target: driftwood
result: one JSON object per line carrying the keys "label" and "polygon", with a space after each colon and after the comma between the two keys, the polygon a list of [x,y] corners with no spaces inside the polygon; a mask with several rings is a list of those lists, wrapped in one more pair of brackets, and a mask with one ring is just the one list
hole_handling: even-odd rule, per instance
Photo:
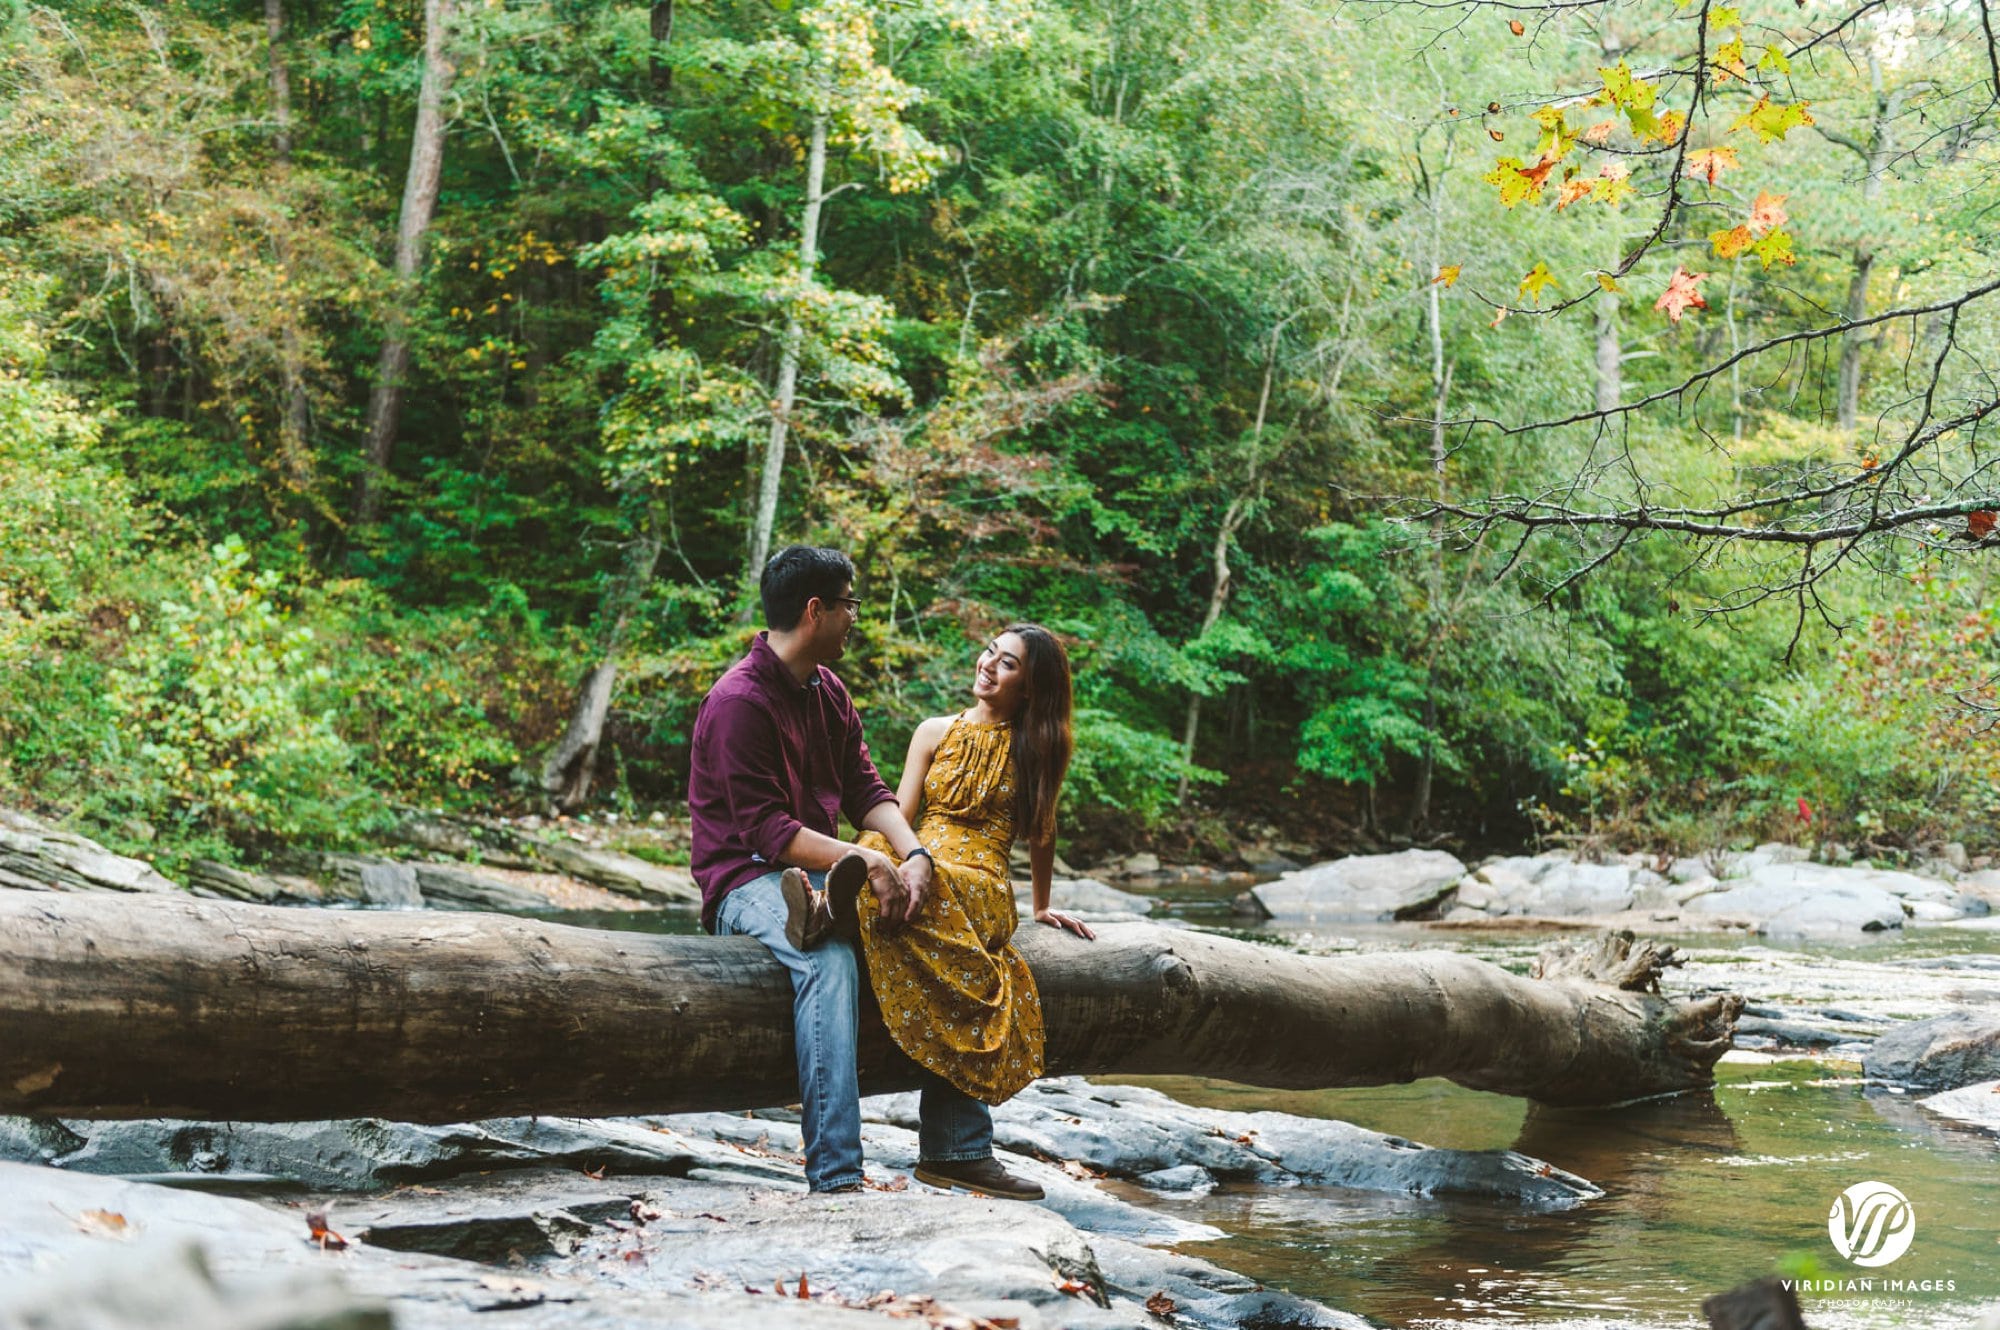
{"label": "driftwood", "polygon": [[[0,1113],[291,1121],[370,1115],[419,1122],[535,1114],[612,1115],[752,1107],[795,1100],[788,978],[756,941],[598,931],[495,915],[302,910],[169,896],[0,894]],[[1600,984],[1573,959],[1567,977],[1530,980],[1451,952],[1318,957],[1186,930],[1130,924],[1104,926],[1094,944],[1030,924],[1018,939],[1041,987],[1051,1074],[1195,1074],[1282,1088],[1378,1085],[1438,1075],[1466,1086],[1561,1105],[1607,1104],[1708,1085],[1742,1004],[1734,995],[1672,1000],[1643,992],[1673,955],[1651,950],[1636,968],[1629,936],[1601,945],[1588,960],[1617,978]],[[908,1088],[914,1073],[876,1025],[861,1050],[865,1091]]]}

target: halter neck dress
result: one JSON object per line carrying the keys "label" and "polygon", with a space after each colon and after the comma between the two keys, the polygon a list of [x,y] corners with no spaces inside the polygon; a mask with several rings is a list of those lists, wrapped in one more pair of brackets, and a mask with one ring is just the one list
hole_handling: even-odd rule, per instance
{"label": "halter neck dress", "polygon": [[[1044,1023],[1034,977],[1011,940],[1019,921],[1007,863],[1014,833],[1014,788],[1008,723],[974,723],[961,717],[954,720],[936,749],[924,785],[925,808],[915,833],[934,858],[933,893],[916,919],[892,933],[877,920],[865,887],[860,915],[862,945],[872,985],[890,1034],[906,1055],[968,1094],[991,1105],[1004,1102],[1042,1074],[1044,1065]],[[887,840],[870,831],[861,841],[888,854]]]}

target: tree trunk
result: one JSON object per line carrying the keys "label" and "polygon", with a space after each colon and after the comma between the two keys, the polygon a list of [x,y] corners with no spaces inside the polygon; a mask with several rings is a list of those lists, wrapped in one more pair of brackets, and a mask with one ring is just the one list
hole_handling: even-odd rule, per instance
{"label": "tree trunk", "polygon": [[[279,425],[280,463],[287,486],[302,495],[312,487],[312,468],[308,442],[310,407],[306,386],[303,346],[297,322],[303,311],[288,309],[284,314],[280,351],[280,377],[284,406]],[[264,0],[268,42],[268,65],[274,127],[273,147],[281,188],[288,179],[292,160],[292,121],[291,88],[286,55],[284,0]],[[293,269],[290,237],[280,229],[275,243],[276,256],[290,286]]]}
{"label": "tree trunk", "polygon": [[[1262,438],[1267,417],[1279,339],[1285,324],[1281,322],[1273,331],[1253,427],[1244,491],[1233,497],[1224,514],[1212,553],[1213,580],[1211,594],[1197,639],[1212,630],[1226,608],[1233,576],[1228,560],[1229,544],[1251,512],[1253,499],[1262,493],[1257,479],[1262,460]],[[1185,719],[1182,747],[1184,765],[1193,765],[1203,697],[1197,692],[1190,697]],[[1191,781],[1185,769],[1178,782],[1177,805],[1185,807]]]}
{"label": "tree trunk", "polygon": [[[184,897],[0,892],[0,1113],[106,1118],[162,1116],[233,1120],[314,1120],[365,1115],[429,1123],[523,1114],[607,1115],[748,1108],[796,1099],[788,974],[756,940],[589,930],[505,916],[290,909]],[[1016,939],[1037,978],[1047,1022],[1048,1074],[1198,1074],[1284,1089],[1380,1085],[1439,1075],[1473,1088],[1563,1105],[1606,1104],[1704,1086],[1732,1038],[1740,997],[1662,998],[1646,992],[1673,954],[1618,934],[1594,951],[1548,963],[1546,979],[1524,979],[1477,959],[1447,952],[1312,957],[1192,931],[1134,924],[1104,926],[1096,943],[1033,927]],[[917,1078],[876,1021],[860,1052],[867,1093],[911,1087]]]}
{"label": "tree trunk", "polygon": [[1595,303],[1595,409],[1600,412],[1614,411],[1622,401],[1622,352],[1620,336],[1619,308],[1615,292],[1598,292]]}
{"label": "tree trunk", "polygon": [[[772,419],[763,460],[754,519],[748,574],[748,581],[754,586],[769,556],[779,497],[791,415],[795,402],[804,331],[795,312],[787,315],[774,394]],[[822,203],[828,127],[825,115],[812,121],[803,222],[800,235],[799,280],[803,292],[814,284],[817,258],[817,239]]]}
{"label": "tree trunk", "polygon": [[273,145],[276,158],[282,165],[289,166],[292,154],[291,94],[289,72],[285,59],[285,25],[283,0],[265,0],[264,7],[268,41],[268,76],[271,89],[274,129]]}
{"label": "tree trunk", "polygon": [[[649,34],[656,47],[672,41],[675,16],[675,0],[653,0],[649,12]],[[659,59],[656,49],[649,57],[649,73],[654,97],[664,99],[672,90],[672,68]]]}
{"label": "tree trunk", "polygon": [[607,593],[600,619],[599,661],[586,678],[563,736],[544,761],[540,778],[543,789],[558,812],[574,812],[587,799],[594,780],[597,757],[616,684],[620,652],[632,612],[650,584],[662,546],[656,523],[649,512],[647,528],[629,549],[626,569]]}
{"label": "tree trunk", "polygon": [[[1864,161],[1862,227],[1871,225],[1879,209],[1884,173],[1893,152],[1894,123],[1908,89],[1898,89],[1884,95],[1880,62],[1871,54],[1870,71],[1875,93],[1875,111]],[[1857,426],[1862,356],[1866,340],[1859,330],[1843,334],[1837,384],[1837,425],[1843,430],[1852,430]],[[1869,285],[1875,260],[1875,240],[1865,232],[1853,249],[1853,268],[1842,318],[1850,322],[1866,317]]]}
{"label": "tree trunk", "polygon": [[[446,41],[455,0],[425,0],[424,64],[410,156],[400,214],[394,264],[400,295],[406,300],[412,292],[438,197],[446,126],[443,107],[455,71]],[[392,305],[367,415],[366,463],[356,509],[356,521],[366,526],[380,516],[381,492],[398,429],[403,381],[409,367],[410,346],[399,303]]]}

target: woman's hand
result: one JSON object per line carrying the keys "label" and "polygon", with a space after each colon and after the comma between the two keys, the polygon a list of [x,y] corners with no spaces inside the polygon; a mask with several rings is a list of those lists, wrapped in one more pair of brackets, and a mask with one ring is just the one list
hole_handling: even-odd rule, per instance
{"label": "woman's hand", "polygon": [[1084,922],[1073,916],[1051,908],[1036,911],[1034,915],[1036,921],[1056,928],[1073,932],[1083,939],[1094,940],[1096,935]]}

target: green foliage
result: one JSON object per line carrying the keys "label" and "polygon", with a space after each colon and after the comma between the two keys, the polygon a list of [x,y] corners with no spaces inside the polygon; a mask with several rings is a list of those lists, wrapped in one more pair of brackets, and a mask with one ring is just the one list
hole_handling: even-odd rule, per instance
{"label": "green foliage", "polygon": [[1074,727],[1076,751],[1063,796],[1071,807],[1093,812],[1122,814],[1142,828],[1154,828],[1174,810],[1179,782],[1184,777],[1202,783],[1221,783],[1222,773],[1185,762],[1178,744],[1166,735],[1135,729],[1107,711],[1083,707],[1076,712]]}
{"label": "green foliage", "polygon": [[332,678],[310,628],[292,623],[282,603],[283,578],[273,570],[254,571],[244,544],[232,538],[218,545],[178,600],[161,601],[148,618],[134,617],[126,657],[108,677],[109,698],[142,775],[140,810],[247,833],[335,840],[352,830],[363,793],[350,778],[352,754],[335,730],[324,687]]}
{"label": "green foliage", "polygon": [[1827,671],[1798,672],[1761,690],[1742,737],[1755,762],[1739,785],[1753,797],[1752,810],[1780,823],[1796,819],[1795,802],[1803,797],[1814,812],[1814,834],[1843,841],[1917,845],[1938,839],[1967,838],[1985,844],[2000,830],[2000,756],[1989,732],[2000,670],[2000,618],[1970,584],[1950,582],[1928,567],[1912,577],[1912,601],[1873,615],[1834,651]]}
{"label": "green foliage", "polygon": [[[1822,419],[1824,355],[1711,379],[1671,416],[1430,444],[1442,366],[1448,416],[1525,420],[1589,410],[1603,314],[1630,404],[1742,345],[1845,305],[1864,251],[1882,291],[1932,301],[1994,271],[1994,147],[1976,134],[1857,188],[1876,108],[1903,105],[1898,153],[1950,120],[1946,89],[1984,86],[1978,50],[1922,26],[1902,63],[1787,62],[1716,18],[1684,209],[1640,267],[1605,286],[1668,184],[1694,13],[1650,17],[1609,67],[1594,16],[1550,13],[1524,43],[1438,41],[1436,11],[1278,1],[1092,6],[1061,0],[680,5],[671,41],[653,41],[646,6],[509,0],[461,7],[441,203],[414,283],[388,277],[423,42],[418,5],[285,6],[294,106],[289,154],[279,152],[263,13],[243,4],[7,6],[0,26],[0,782],[168,857],[340,836],[383,802],[512,803],[601,652],[622,659],[601,790],[642,805],[677,801],[698,699],[748,640],[743,554],[785,346],[800,353],[777,535],[849,549],[868,611],[843,669],[890,769],[917,719],[963,706],[971,645],[1015,617],[1051,623],[1071,646],[1080,708],[1069,824],[1197,829],[1240,821],[1225,774],[1336,804],[1365,789],[1386,807],[1433,783],[1439,828],[1526,837],[1525,806],[1571,834],[1676,843],[1800,829],[1799,796],[1827,835],[1892,843],[1992,832],[1992,772],[1971,710],[1992,659],[1977,546],[1942,527],[1924,540],[1968,553],[1951,574],[1914,582],[1845,563],[1824,585],[1847,637],[1731,591],[1783,579],[1770,558],[1636,544],[1581,585],[1565,574],[1608,549],[1587,535],[1514,553],[1495,537],[1390,522],[1370,495],[1538,493],[1612,445],[1690,505],[1866,466],[1881,443]],[[414,348],[383,522],[351,522],[366,404],[391,316]],[[1868,395],[1934,354],[1946,319],[1885,322],[1853,350]],[[1677,263],[1726,251],[1677,326],[1651,304]],[[815,122],[829,145],[811,281],[800,252]],[[2000,323],[1975,303],[1948,322],[1966,354],[2000,355]],[[1497,325],[1488,299],[1540,304]],[[1193,766],[1180,737],[1199,698]]]}

